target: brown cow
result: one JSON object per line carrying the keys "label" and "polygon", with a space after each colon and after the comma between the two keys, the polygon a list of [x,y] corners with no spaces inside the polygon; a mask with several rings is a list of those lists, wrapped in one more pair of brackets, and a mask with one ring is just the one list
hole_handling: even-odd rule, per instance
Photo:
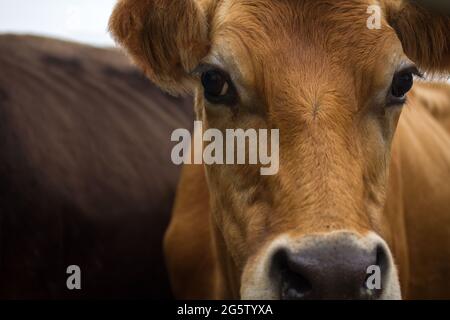
{"label": "brown cow", "polygon": [[[0,299],[59,298],[171,298],[170,287],[163,262],[162,239],[170,217],[179,170],[170,160],[170,134],[175,128],[192,125],[192,105],[190,99],[176,99],[162,92],[154,86],[120,53],[115,50],[95,48],[83,45],[40,37],[0,35]],[[70,291],[66,286],[66,268],[74,264],[81,268],[81,290]]]}
{"label": "brown cow", "polygon": [[[165,250],[175,294],[180,298],[345,299],[450,298],[450,137],[438,121],[423,104],[420,90],[406,98],[418,69],[450,71],[450,18],[428,10],[413,2],[401,1],[344,0],[340,1],[312,0],[192,0],[180,1],[158,0],[121,0],[115,10],[110,23],[112,33],[153,81],[170,92],[193,91],[196,96],[196,115],[206,128],[274,128],[280,130],[280,168],[277,175],[261,177],[258,165],[226,165],[186,166],[178,191],[178,197],[171,226],[166,235]],[[369,288],[365,279],[372,264],[381,269],[381,288]],[[368,7],[379,4],[381,28],[368,28]],[[450,106],[447,102],[438,106],[447,114]]]}

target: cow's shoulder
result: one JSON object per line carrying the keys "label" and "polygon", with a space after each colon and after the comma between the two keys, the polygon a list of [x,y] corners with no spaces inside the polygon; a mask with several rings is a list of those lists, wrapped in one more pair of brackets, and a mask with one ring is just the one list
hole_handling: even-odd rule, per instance
{"label": "cow's shoulder", "polygon": [[[445,181],[445,186],[449,185],[447,182],[450,177],[450,136],[448,128],[443,125],[450,116],[450,87],[445,84],[431,83],[420,83],[415,86],[401,115],[395,137],[393,143],[393,156],[399,158],[393,160],[399,162],[404,177],[408,176],[412,180],[414,176],[421,180],[422,186],[428,187],[433,189],[440,185],[440,182]],[[423,191],[424,189],[414,185],[413,191]],[[450,187],[439,189],[448,192],[450,197]],[[428,189],[429,193],[433,194],[433,190]]]}
{"label": "cow's shoulder", "polygon": [[[396,242],[396,235],[404,233],[407,242],[397,241],[394,246],[397,258],[409,260],[409,270],[399,270],[410,279],[407,298],[421,298],[431,294],[444,297],[449,294],[447,286],[442,286],[447,275],[443,273],[436,274],[431,268],[430,261],[435,261],[434,269],[450,270],[450,249],[448,242],[449,228],[436,228],[436,226],[450,226],[450,214],[448,210],[450,199],[450,136],[447,124],[450,109],[449,86],[442,84],[420,84],[415,86],[400,119],[393,144],[390,178],[390,187],[385,211],[389,221],[393,241]],[[433,278],[433,282],[428,281],[430,274]]]}

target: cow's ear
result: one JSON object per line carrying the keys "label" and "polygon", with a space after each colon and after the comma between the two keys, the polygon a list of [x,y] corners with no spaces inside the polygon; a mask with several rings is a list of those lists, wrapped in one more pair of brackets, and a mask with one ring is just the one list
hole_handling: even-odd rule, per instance
{"label": "cow's ear", "polygon": [[144,70],[148,77],[163,89],[175,94],[189,91],[192,86],[192,79],[189,74],[208,53],[209,47],[207,20],[204,13],[195,0],[120,0],[110,18],[109,27],[110,31],[117,43],[124,47],[137,65]]}
{"label": "cow's ear", "polygon": [[425,69],[431,71],[450,72],[450,6],[443,1],[425,0],[384,0],[386,15],[389,23],[395,30],[403,45],[405,53],[415,62]]}

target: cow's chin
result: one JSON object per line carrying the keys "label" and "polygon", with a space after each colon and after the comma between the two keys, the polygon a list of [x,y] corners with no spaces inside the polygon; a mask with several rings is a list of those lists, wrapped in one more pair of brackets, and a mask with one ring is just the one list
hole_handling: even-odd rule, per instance
{"label": "cow's chin", "polygon": [[[244,269],[241,281],[241,300],[269,300],[288,299],[292,300],[313,299],[326,299],[341,300],[346,299],[401,300],[401,292],[398,276],[391,252],[384,240],[374,233],[370,232],[363,237],[347,231],[340,231],[327,234],[318,234],[297,239],[284,235],[277,238],[249,260]],[[367,272],[366,267],[379,264],[381,277],[380,288],[376,287],[367,288],[367,282],[372,273]],[[286,288],[285,274],[287,269],[291,269],[288,283],[292,282],[292,288]],[[373,277],[371,283],[377,284]],[[286,263],[286,259],[295,261]],[[372,258],[375,263],[371,264]]]}

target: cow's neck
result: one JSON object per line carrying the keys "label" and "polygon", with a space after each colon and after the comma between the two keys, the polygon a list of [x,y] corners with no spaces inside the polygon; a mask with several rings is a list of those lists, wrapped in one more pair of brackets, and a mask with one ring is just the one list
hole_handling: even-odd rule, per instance
{"label": "cow's neck", "polygon": [[[395,142],[392,149],[391,165],[390,166],[386,202],[380,231],[382,237],[388,244],[394,257],[398,269],[401,285],[403,286],[408,283],[409,276],[408,246],[405,225],[405,218],[403,197],[403,192],[400,150]],[[403,287],[402,291],[404,295],[407,288]]]}
{"label": "cow's neck", "polygon": [[215,273],[215,297],[221,299],[240,299],[240,294],[239,290],[240,286],[240,281],[238,272],[236,267],[228,252],[225,242],[221,233],[215,222],[211,218],[211,227],[214,244],[213,248],[214,252],[213,254],[216,258],[217,263]]}

